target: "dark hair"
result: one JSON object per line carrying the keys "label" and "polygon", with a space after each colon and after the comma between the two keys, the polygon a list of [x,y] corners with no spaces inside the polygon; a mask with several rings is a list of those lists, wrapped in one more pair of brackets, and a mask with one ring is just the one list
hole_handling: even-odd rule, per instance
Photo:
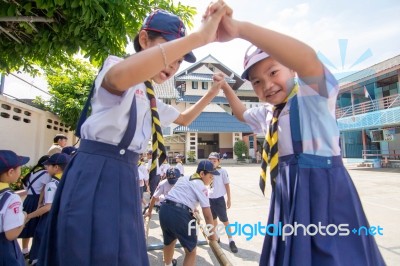
{"label": "dark hair", "polygon": [[64,171],[67,165],[68,164],[50,164],[53,166],[59,166],[62,170],[63,171]]}
{"label": "dark hair", "polygon": [[35,166],[31,168],[31,169],[21,180],[24,185],[27,186],[27,183],[31,174],[44,169],[44,162],[48,160],[50,156],[49,155],[45,155],[40,158]]}
{"label": "dark hair", "polygon": [[[146,31],[148,35],[149,40],[154,40],[160,37],[162,37],[162,34],[159,32],[147,30]],[[136,52],[139,52],[143,50],[144,49],[140,46],[139,39],[139,34],[137,34],[134,39],[134,48]]]}
{"label": "dark hair", "polygon": [[63,135],[56,135],[53,140],[54,140],[54,143],[56,143],[60,140],[63,139],[67,139],[67,137]]}

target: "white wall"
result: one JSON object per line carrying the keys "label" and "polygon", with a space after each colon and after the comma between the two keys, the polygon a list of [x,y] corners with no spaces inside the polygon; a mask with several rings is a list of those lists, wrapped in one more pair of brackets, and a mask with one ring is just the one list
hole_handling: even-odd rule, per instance
{"label": "white wall", "polygon": [[27,165],[33,166],[41,156],[46,154],[50,146],[52,145],[54,136],[61,133],[68,137],[68,145],[72,145],[76,140],[73,132],[68,130],[62,123],[56,115],[33,107],[15,100],[0,95],[0,149],[5,149],[12,150],[18,154],[28,156],[31,158]]}

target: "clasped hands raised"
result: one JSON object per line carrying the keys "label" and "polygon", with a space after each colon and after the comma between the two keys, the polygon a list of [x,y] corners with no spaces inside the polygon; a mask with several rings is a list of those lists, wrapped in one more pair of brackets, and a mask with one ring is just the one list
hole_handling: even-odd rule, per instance
{"label": "clasped hands raised", "polygon": [[222,42],[226,42],[238,37],[239,36],[238,23],[232,17],[233,11],[223,0],[219,0],[215,2],[211,2],[204,13],[202,17],[202,24],[198,31],[204,38],[206,43],[215,42],[215,41]]}

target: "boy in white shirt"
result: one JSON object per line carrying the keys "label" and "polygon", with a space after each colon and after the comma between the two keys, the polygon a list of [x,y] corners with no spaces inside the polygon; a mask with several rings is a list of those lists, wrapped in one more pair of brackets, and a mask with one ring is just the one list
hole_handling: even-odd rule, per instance
{"label": "boy in white shirt", "polygon": [[[209,161],[213,163],[214,168],[219,172],[219,176],[214,178],[212,187],[210,191],[209,197],[210,201],[210,206],[213,217],[213,222],[215,228],[218,222],[217,217],[224,224],[225,228],[229,225],[229,219],[228,221],[227,211],[231,206],[230,182],[229,177],[227,171],[220,166],[220,156],[218,152],[213,152],[208,157]],[[232,234],[228,234],[229,240],[229,247],[233,253],[237,253],[238,250],[234,241],[233,242]],[[227,195],[227,200],[225,203],[225,195]],[[220,240],[218,237],[218,243]]]}
{"label": "boy in white shirt", "polygon": [[[199,204],[202,208],[203,215],[207,224],[213,224],[213,222],[208,195],[208,186],[212,183],[213,175],[219,175],[218,171],[215,170],[211,162],[204,160],[199,163],[196,171],[193,175],[181,177],[166,197],[165,203],[161,205],[161,208],[159,213],[160,223],[163,232],[164,244],[163,252],[165,265],[169,265],[176,264],[176,259],[173,263],[173,257],[176,240],[179,240],[185,251],[185,256],[183,265],[195,265],[197,240],[196,229],[192,228],[189,234],[189,225],[194,218],[192,213]],[[208,239],[216,241],[217,239],[214,229]]]}

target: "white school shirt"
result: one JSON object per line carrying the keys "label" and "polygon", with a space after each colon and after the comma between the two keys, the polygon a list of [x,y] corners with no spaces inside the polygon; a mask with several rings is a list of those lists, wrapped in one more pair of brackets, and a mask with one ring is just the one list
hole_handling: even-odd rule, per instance
{"label": "white school shirt", "polygon": [[164,201],[165,201],[165,197],[167,196],[169,192],[174,186],[174,185],[169,184],[168,180],[166,179],[165,179],[161,181],[157,187],[153,195],[156,198],[158,198],[158,200],[160,203]]}
{"label": "white school shirt", "polygon": [[60,182],[57,180],[52,178],[52,180],[47,184],[46,184],[44,192],[44,204],[52,204],[54,199],[55,194],[57,190],[57,186],[56,182]]}
{"label": "white school shirt", "polygon": [[204,185],[203,181],[199,179],[193,180],[189,180],[191,176],[184,176],[179,178],[177,182],[172,189],[171,189],[166,197],[166,199],[179,203],[183,204],[187,206],[193,210],[197,208],[200,204],[201,208],[210,207],[208,195],[208,188]]}
{"label": "white school shirt", "polygon": [[[51,180],[51,176],[48,174],[46,170],[40,170],[30,175],[28,185],[39,175],[42,174],[36,181],[32,184],[31,189],[27,190],[27,194],[29,195],[33,195],[32,190],[33,189],[37,195],[40,194],[43,187],[45,185]],[[23,186],[25,187],[26,190],[27,188],[27,186]],[[41,173],[46,172],[43,174]]]}
{"label": "white school shirt", "polygon": [[228,172],[227,173],[226,169],[221,168],[216,170],[221,174],[219,175],[214,175],[212,188],[211,186],[210,190],[209,197],[211,199],[219,198],[223,196],[227,193],[225,185],[230,183]]}
{"label": "white school shirt", "polygon": [[[148,172],[150,172],[151,165],[152,163],[152,159],[148,159],[148,161],[146,165]],[[157,169],[156,174],[161,176],[161,170],[157,159]]]}
{"label": "white school shirt", "polygon": [[[327,97],[321,95],[311,88],[299,78],[299,90],[297,94],[298,99],[300,122],[300,130],[302,137],[303,153],[322,156],[336,156],[340,155],[339,136],[340,136],[336,121],[335,111],[336,101],[339,89],[338,83],[331,73],[325,67],[325,83],[327,90]],[[252,129],[256,133],[267,133],[272,116],[272,105],[266,104],[261,106],[252,108],[246,110],[243,116],[245,121]],[[282,111],[279,117],[278,136],[278,144],[279,156],[293,154],[293,152],[290,123],[290,100]]]}
{"label": "white school shirt", "polygon": [[138,166],[139,178],[139,183],[140,187],[143,187],[145,183],[145,181],[149,179],[149,175],[148,170],[145,164],[143,163],[142,163]]}
{"label": "white school shirt", "polygon": [[[126,130],[128,123],[131,104],[134,96],[136,96],[137,112],[137,118],[136,131],[133,139],[128,149],[138,153],[143,153],[146,149],[151,136],[151,116],[150,103],[147,97],[145,83],[138,84],[125,91],[122,96],[115,95],[110,93],[101,86],[103,79],[108,70],[114,65],[124,59],[114,56],[109,56],[105,61],[102,68],[95,81],[95,92],[91,100],[92,112],[83,125],[81,129],[81,135],[83,139],[93,140],[114,145],[119,144]],[[180,113],[174,108],[157,99],[157,105],[161,126],[166,127],[178,118]]]}
{"label": "white school shirt", "polygon": [[161,174],[161,176],[164,176],[166,174],[167,170],[171,168],[170,164],[168,163],[164,163],[160,166],[159,166]]}
{"label": "white school shirt", "polygon": [[[23,207],[21,199],[17,194],[12,193],[9,197],[5,202],[3,208],[0,209],[0,233],[5,232],[18,227],[24,224],[24,221],[25,217],[23,211]],[[0,200],[4,195],[6,193],[1,193],[3,194],[0,194]]]}
{"label": "white school shirt", "polygon": [[182,177],[184,174],[184,167],[182,163],[177,163],[175,167],[175,168],[179,170]]}

